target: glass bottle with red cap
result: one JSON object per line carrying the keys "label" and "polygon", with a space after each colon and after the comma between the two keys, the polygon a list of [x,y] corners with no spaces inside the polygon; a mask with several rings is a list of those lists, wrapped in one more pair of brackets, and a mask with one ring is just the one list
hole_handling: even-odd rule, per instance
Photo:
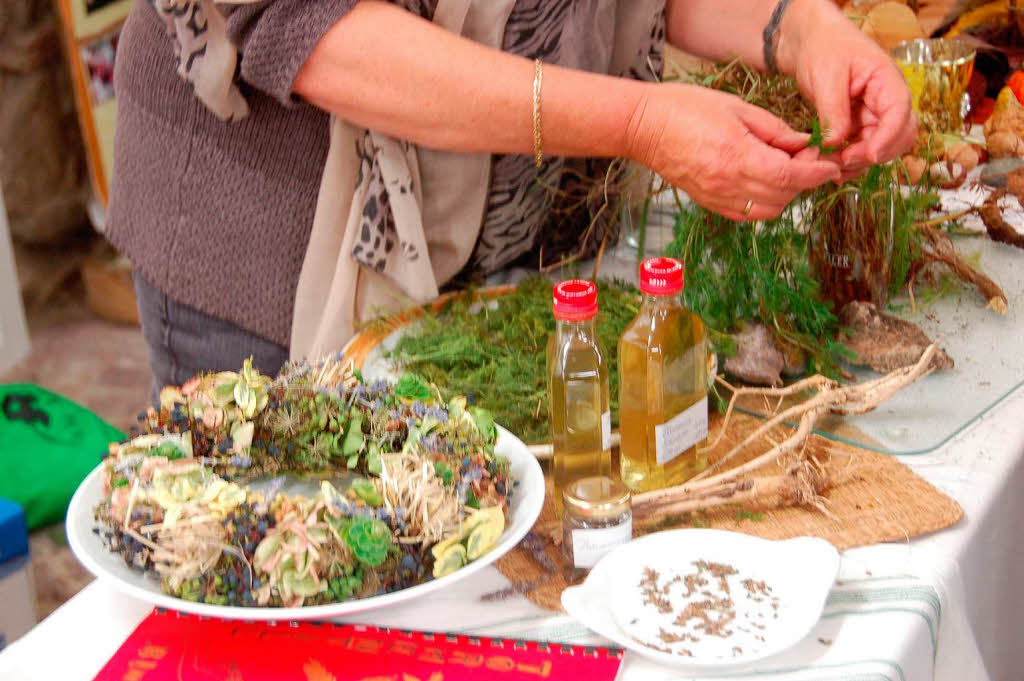
{"label": "glass bottle with red cap", "polygon": [[558,283],[553,290],[553,309],[557,327],[548,344],[547,357],[549,400],[549,415],[553,449],[553,471],[556,509],[561,512],[561,492],[569,482],[585,477],[611,474],[611,418],[609,404],[609,382],[606,361],[596,335],[597,291],[595,284],[585,280],[569,280]]}
{"label": "glass bottle with red cap", "polygon": [[683,304],[684,269],[682,263],[672,258],[653,258],[643,262],[640,268],[640,284],[643,300],[637,316],[624,332],[619,342],[620,410],[620,460],[622,481],[633,491],[644,491],[680,484],[706,468],[705,444],[708,430],[707,332],[702,320]]}

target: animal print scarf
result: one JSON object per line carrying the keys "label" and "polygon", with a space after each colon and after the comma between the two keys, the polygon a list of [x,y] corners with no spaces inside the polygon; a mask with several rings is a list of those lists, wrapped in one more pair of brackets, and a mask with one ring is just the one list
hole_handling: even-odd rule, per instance
{"label": "animal print scarf", "polygon": [[[242,119],[249,114],[248,105],[234,82],[237,62],[237,50],[228,38],[225,19],[213,0],[149,0],[171,35],[178,66],[177,74],[193,86],[197,97],[221,120],[230,121]],[[249,4],[260,0],[221,0],[221,4]]]}

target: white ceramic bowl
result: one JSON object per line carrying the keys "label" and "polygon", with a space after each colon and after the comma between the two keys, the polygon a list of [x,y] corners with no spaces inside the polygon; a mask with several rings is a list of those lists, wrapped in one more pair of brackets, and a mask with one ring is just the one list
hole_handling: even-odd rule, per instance
{"label": "white ceramic bowl", "polygon": [[222,606],[190,602],[162,593],[158,581],[128,567],[119,556],[108,551],[93,530],[96,525],[92,514],[102,497],[101,467],[97,467],[80,485],[69,506],[66,529],[70,545],[78,560],[96,577],[109,583],[127,595],[152,603],[156,606],[204,616],[250,620],[286,620],[335,618],[400,603],[444,588],[465,578],[497,560],[511,550],[533,526],[542,509],[545,491],[544,478],[540,466],[521,441],[501,427],[495,451],[509,459],[512,474],[519,483],[510,502],[510,520],[495,549],[450,575],[408,588],[378,596],[358,600],[306,607],[288,608]]}
{"label": "white ceramic bowl", "polygon": [[[839,552],[826,541],[810,537],[781,541],[772,541],[732,532],[706,529],[682,529],[651,534],[619,547],[601,559],[581,585],[565,589],[561,601],[567,612],[597,633],[624,647],[658,662],[699,672],[748,664],[786,650],[807,636],[820,618],[826,599],[838,573],[840,562]],[[645,566],[667,575],[692,572],[695,560],[726,564],[736,568],[740,576],[766,582],[777,601],[777,618],[770,614],[762,620],[764,628],[750,634],[733,627],[735,640],[725,641],[706,636],[685,646],[692,657],[656,650],[635,640],[626,630],[632,622],[641,628],[659,617],[653,609],[640,606],[638,583]],[[722,656],[723,643],[743,648],[743,653]],[[753,634],[765,639],[750,646]]]}

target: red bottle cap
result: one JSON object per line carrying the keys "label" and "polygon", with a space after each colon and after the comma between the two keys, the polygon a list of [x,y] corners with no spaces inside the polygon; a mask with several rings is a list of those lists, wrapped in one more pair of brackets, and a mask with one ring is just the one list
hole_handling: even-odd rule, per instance
{"label": "red bottle cap", "polygon": [[681,262],[672,258],[660,257],[646,260],[640,266],[640,288],[643,293],[651,295],[673,295],[682,291],[684,284],[684,268]]}
{"label": "red bottle cap", "polygon": [[555,318],[562,321],[582,321],[590,319],[596,316],[598,309],[596,284],[586,280],[574,279],[560,282],[553,287],[553,309]]}

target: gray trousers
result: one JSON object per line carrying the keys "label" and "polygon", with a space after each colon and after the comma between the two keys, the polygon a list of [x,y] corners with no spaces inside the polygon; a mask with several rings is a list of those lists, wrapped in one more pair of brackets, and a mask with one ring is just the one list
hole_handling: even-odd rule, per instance
{"label": "gray trousers", "polygon": [[238,371],[245,359],[252,356],[254,367],[264,374],[274,376],[288,358],[288,349],[245,330],[227,321],[207,315],[169,297],[135,273],[133,277],[143,337],[147,344],[149,361],[153,374],[150,397],[154,405],[158,404],[160,391],[165,384],[179,386],[198,373],[208,371]]}

